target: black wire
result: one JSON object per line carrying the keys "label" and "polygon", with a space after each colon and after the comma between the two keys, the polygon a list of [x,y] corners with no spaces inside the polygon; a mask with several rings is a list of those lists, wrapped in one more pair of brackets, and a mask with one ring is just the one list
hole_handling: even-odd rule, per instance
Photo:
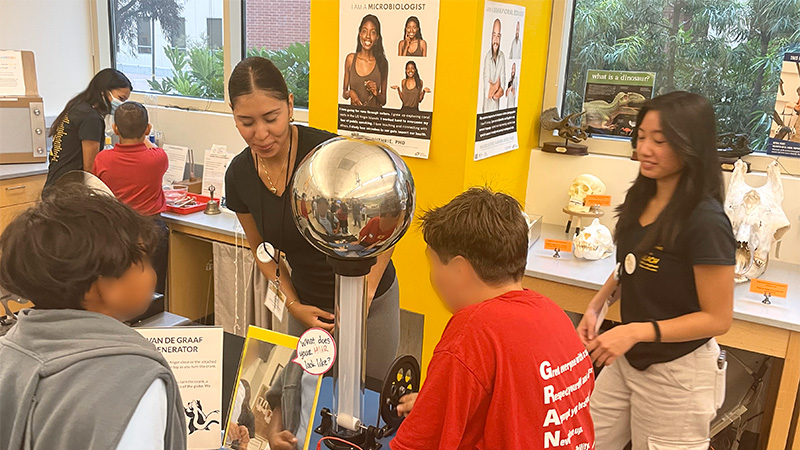
{"label": "black wire", "polygon": [[[283,195],[283,200],[279,233],[279,238],[280,246],[283,246],[285,222],[286,220],[286,211],[287,199],[289,196],[290,178],[291,160],[291,156],[293,144],[293,137],[294,131],[292,125],[290,124],[289,129],[290,133],[289,142],[289,146],[287,162],[286,180]],[[280,281],[280,272],[281,252],[280,248],[276,248],[276,280]]]}

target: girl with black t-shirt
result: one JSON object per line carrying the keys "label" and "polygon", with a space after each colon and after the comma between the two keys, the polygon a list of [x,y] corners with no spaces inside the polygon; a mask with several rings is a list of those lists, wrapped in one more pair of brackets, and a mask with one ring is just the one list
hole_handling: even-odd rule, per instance
{"label": "girl with black t-shirt", "polygon": [[[248,146],[230,162],[225,175],[226,206],[235,211],[254,253],[262,242],[267,242],[285,256],[291,270],[281,261],[279,285],[286,298],[290,334],[298,336],[308,328],[317,327],[332,330],[335,292],[335,275],[324,254],[315,249],[300,233],[295,225],[285,189],[299,164],[316,146],[336,136],[326,131],[292,124],[293,99],[279,70],[269,60],[259,57],[249,57],[240,62],[232,72],[228,86],[230,99],[236,126]],[[382,380],[395,356],[399,343],[399,291],[390,251],[379,256],[368,277],[367,364],[367,374]],[[256,258],[256,264],[267,279],[275,280],[278,274],[275,262],[263,263]],[[314,203],[317,215],[324,215],[329,204],[321,198]]]}
{"label": "girl with black t-shirt", "polygon": [[48,174],[45,186],[49,186],[66,173],[75,170],[92,171],[95,157],[99,152],[105,136],[105,115],[112,114],[120,104],[127,100],[132,90],[131,82],[123,73],[115,69],[108,68],[102,70],[95,75],[86,89],[69,101],[53,123],[50,132],[53,142],[48,158],[49,162]]}
{"label": "girl with black t-shirt", "polygon": [[[630,440],[634,449],[663,448],[708,449],[711,422],[724,398],[725,365],[714,337],[726,333],[732,323],[735,243],[731,225],[723,209],[722,176],[716,153],[714,111],[706,98],[686,92],[673,92],[648,101],[639,112],[632,142],[640,164],[640,173],[620,207],[615,235],[617,246],[617,268],[592,300],[577,330],[596,366],[605,367],[599,376],[590,403],[596,434],[596,448],[604,450],[622,450]],[[598,336],[596,330],[604,304],[619,295],[621,304],[622,324]]]}

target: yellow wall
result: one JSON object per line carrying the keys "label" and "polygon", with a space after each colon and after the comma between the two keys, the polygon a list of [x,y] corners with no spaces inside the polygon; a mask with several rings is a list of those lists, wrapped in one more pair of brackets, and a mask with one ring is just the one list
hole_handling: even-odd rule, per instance
{"label": "yellow wall", "polygon": [[[531,126],[542,109],[542,96],[552,4],[550,0],[505,1],[526,6],[526,20],[523,38],[523,69],[519,87],[518,132],[520,149],[481,161],[473,161],[482,26],[484,2],[480,0],[441,0],[433,124],[429,159],[405,158],[416,182],[418,211],[444,204],[467,188],[476,185],[488,185],[511,194],[524,204],[528,172],[530,149],[535,147],[538,140],[538,126]],[[311,0],[311,30],[310,125],[334,131],[337,125],[338,81],[339,59],[337,37],[339,10],[339,2],[332,0]],[[420,232],[414,227],[398,245],[393,258],[397,268],[401,292],[401,307],[425,315],[423,366],[425,370],[450,315],[442,306],[430,284],[424,253],[425,245]]]}

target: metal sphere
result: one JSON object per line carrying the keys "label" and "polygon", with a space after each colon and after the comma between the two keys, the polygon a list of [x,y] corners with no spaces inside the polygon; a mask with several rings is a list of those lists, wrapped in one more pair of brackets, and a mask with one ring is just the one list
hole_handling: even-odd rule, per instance
{"label": "metal sphere", "polygon": [[321,144],[302,161],[293,177],[291,185],[293,218],[300,232],[313,246],[331,257],[349,260],[364,260],[381,254],[392,248],[406,232],[414,218],[415,192],[413,178],[403,159],[389,147],[376,141],[337,136]]}

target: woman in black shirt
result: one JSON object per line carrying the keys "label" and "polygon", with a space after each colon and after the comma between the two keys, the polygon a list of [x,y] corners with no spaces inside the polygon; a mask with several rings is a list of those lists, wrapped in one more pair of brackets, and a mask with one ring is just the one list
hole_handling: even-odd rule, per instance
{"label": "woman in black shirt", "polygon": [[[232,72],[229,82],[229,95],[236,126],[248,146],[232,160],[226,172],[226,206],[236,212],[251,247],[255,251],[262,242],[267,242],[285,256],[291,270],[282,262],[278,279],[289,315],[289,333],[298,336],[308,328],[317,327],[332,330],[334,317],[335,275],[324,254],[315,249],[296,228],[285,191],[299,163],[318,145],[336,135],[328,132],[292,123],[293,99],[279,70],[268,59],[251,57],[240,62]],[[382,380],[395,356],[399,342],[399,292],[390,251],[379,256],[368,277],[368,301],[370,306],[367,324],[367,374]],[[278,277],[276,262],[264,263],[255,258],[259,269],[270,281]]]}
{"label": "woman in black shirt", "polygon": [[[577,330],[596,366],[606,366],[598,378],[590,404],[596,432],[596,448],[606,450],[620,450],[631,440],[634,449],[658,448],[707,449],[710,423],[724,399],[725,365],[714,337],[726,333],[732,323],[735,243],[730,223],[723,209],[722,175],[716,152],[714,112],[709,102],[701,96],[685,92],[674,92],[649,100],[639,112],[632,142],[640,164],[640,173],[620,207],[615,235],[617,246],[617,268],[591,302]],[[620,291],[622,324],[598,336],[596,332],[601,308]]]}
{"label": "woman in black shirt", "polygon": [[75,170],[92,171],[95,157],[98,153],[104,140],[105,124],[104,115],[113,114],[117,106],[128,99],[132,90],[131,82],[123,73],[115,69],[108,68],[102,70],[95,75],[86,89],[69,101],[53,123],[50,133],[53,142],[49,157],[48,175],[45,186],[49,186],[66,173]]}

